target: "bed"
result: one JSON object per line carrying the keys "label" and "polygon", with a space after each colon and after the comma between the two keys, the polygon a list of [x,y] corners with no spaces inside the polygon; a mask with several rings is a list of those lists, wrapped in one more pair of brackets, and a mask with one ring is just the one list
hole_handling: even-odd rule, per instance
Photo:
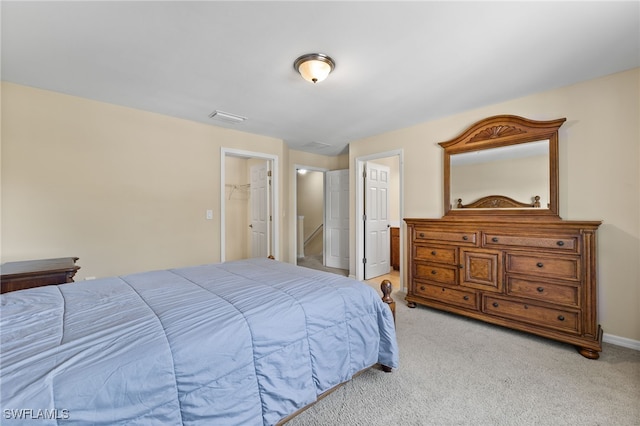
{"label": "bed", "polygon": [[387,370],[398,367],[398,353],[392,311],[371,286],[349,278],[268,259],[254,259],[150,272],[17,291],[1,295],[0,322],[1,338],[0,401],[2,424],[185,425],[269,425],[281,423],[365,369],[378,365]]}

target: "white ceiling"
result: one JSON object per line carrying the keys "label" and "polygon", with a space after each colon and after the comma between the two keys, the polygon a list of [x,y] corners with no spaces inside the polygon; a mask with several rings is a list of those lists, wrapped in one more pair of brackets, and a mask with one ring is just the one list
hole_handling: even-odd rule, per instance
{"label": "white ceiling", "polygon": [[[640,66],[640,2],[461,1],[348,1],[287,1],[107,2],[2,1],[2,80],[282,139],[293,149],[331,155],[342,153],[351,141],[420,123],[466,110],[567,85]],[[329,54],[336,62],[336,68],[326,81],[314,85],[303,80],[293,68],[293,61],[303,53]],[[215,109],[249,118],[241,124],[224,123],[208,118]]]}

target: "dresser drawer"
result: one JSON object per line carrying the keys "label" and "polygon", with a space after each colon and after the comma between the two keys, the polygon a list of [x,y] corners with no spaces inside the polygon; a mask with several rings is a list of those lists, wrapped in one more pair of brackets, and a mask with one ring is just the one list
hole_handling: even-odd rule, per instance
{"label": "dresser drawer", "polygon": [[519,273],[563,279],[580,280],[580,263],[579,258],[567,257],[548,257],[544,256],[507,253],[506,258],[506,267],[507,273]]}
{"label": "dresser drawer", "polygon": [[414,278],[437,282],[442,284],[457,285],[458,283],[458,270],[457,266],[448,267],[448,266],[439,265],[428,263],[424,263],[414,262]]}
{"label": "dresser drawer", "polygon": [[415,285],[415,291],[416,295],[430,299],[466,308],[477,309],[477,294],[472,291],[465,291],[417,282]]}
{"label": "dresser drawer", "polygon": [[457,264],[457,249],[450,247],[446,248],[428,245],[416,245],[414,247],[414,259],[419,260],[423,260],[440,263],[451,264]]}
{"label": "dresser drawer", "polygon": [[419,228],[415,228],[413,238],[416,242],[432,240],[432,241],[449,242],[464,245],[476,245],[479,240],[477,232],[457,231],[445,231]]}
{"label": "dresser drawer", "polygon": [[488,247],[511,247],[534,248],[538,248],[558,250],[564,252],[576,253],[579,247],[578,240],[578,236],[541,236],[513,235],[494,233],[484,233],[482,238],[483,246]]}
{"label": "dresser drawer", "polygon": [[511,277],[507,277],[506,289],[507,293],[514,296],[527,298],[575,307],[579,307],[579,288],[574,285],[565,285]]}
{"label": "dresser drawer", "polygon": [[557,329],[566,332],[574,332],[578,334],[579,314],[572,311],[546,307],[522,302],[491,297],[484,297],[482,309],[485,313],[508,319],[512,319],[536,325]]}

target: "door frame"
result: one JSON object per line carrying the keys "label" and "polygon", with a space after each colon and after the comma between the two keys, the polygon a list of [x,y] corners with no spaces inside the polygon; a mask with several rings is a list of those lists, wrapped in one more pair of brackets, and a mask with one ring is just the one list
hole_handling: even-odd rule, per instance
{"label": "door frame", "polygon": [[[293,226],[289,228],[292,230],[292,249],[289,251],[293,254],[291,257],[291,263],[296,264],[297,262],[297,241],[298,236],[297,221],[297,207],[298,203],[297,196],[297,178],[298,170],[302,169],[310,171],[321,172],[324,174],[330,169],[304,165],[295,163],[292,172],[292,181],[293,219]],[[323,192],[323,221],[324,219],[325,211],[324,194]],[[323,248],[323,264],[324,262],[324,246]],[[323,246],[324,244],[324,235],[323,237]]]}
{"label": "door frame", "polygon": [[[404,204],[403,200],[404,192],[404,153],[402,149],[398,149],[361,156],[355,158],[354,168],[355,172],[354,178],[355,192],[355,213],[352,223],[355,223],[355,278],[358,280],[364,280],[364,265],[362,262],[365,250],[365,238],[363,218],[365,208],[364,203],[364,190],[363,173],[366,162],[389,157],[398,157],[399,193],[399,200],[400,230],[400,261],[402,266],[404,264],[403,260],[405,256],[404,231],[405,228],[402,222],[404,215],[403,208]],[[404,284],[405,268],[401,267],[400,280],[401,289],[404,290],[405,286]]]}
{"label": "door frame", "polygon": [[221,147],[220,176],[220,261],[224,263],[226,255],[226,192],[225,163],[228,156],[233,157],[237,157],[249,159],[254,158],[265,160],[271,162],[272,177],[271,192],[272,196],[271,213],[272,218],[270,231],[272,236],[271,241],[271,254],[277,260],[279,260],[280,246],[280,223],[279,216],[274,213],[280,211],[279,204],[278,155]]}

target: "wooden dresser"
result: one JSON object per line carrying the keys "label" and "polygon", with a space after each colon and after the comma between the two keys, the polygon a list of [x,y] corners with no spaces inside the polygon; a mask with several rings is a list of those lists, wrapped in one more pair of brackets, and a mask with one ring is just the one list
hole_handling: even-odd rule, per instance
{"label": "wooden dresser", "polygon": [[0,265],[1,281],[1,293],[48,285],[73,282],[74,274],[81,268],[74,263],[79,259],[76,257],[47,259],[10,262]]}
{"label": "wooden dresser", "polygon": [[390,227],[390,266],[395,270],[400,270],[400,227]]}
{"label": "wooden dresser", "polygon": [[559,129],[566,119],[539,121],[511,115],[499,115],[479,120],[452,140],[439,143],[443,150],[443,178],[444,216],[439,219],[405,219],[407,226],[408,291],[406,298],[410,307],[420,304],[575,345],[580,353],[587,358],[597,359],[602,348],[602,331],[597,318],[597,278],[596,233],[601,221],[573,221],[560,219],[559,213]]}
{"label": "wooden dresser", "polygon": [[596,359],[601,348],[602,331],[596,318],[596,230],[601,222],[564,221],[560,220],[531,222],[514,220],[484,222],[441,219],[406,219],[408,242],[408,290],[406,299],[411,308],[417,303],[550,338],[575,345],[583,356]]}

